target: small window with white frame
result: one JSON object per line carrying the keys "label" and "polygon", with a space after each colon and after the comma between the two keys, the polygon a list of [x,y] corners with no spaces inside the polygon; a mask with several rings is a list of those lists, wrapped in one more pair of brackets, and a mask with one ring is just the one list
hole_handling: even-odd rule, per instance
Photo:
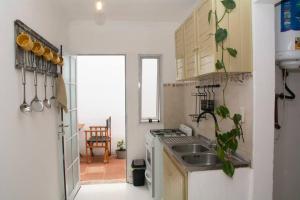
{"label": "small window with white frame", "polygon": [[160,84],[161,86],[160,79],[160,71],[161,55],[139,55],[139,102],[140,122],[145,123],[160,122]]}

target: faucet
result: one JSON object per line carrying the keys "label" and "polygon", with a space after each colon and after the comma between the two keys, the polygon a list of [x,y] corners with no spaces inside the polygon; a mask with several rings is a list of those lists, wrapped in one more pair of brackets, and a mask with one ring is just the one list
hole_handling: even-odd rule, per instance
{"label": "faucet", "polygon": [[213,112],[207,111],[205,111],[200,114],[199,115],[197,119],[197,123],[199,124],[200,120],[205,114],[209,114],[213,117],[215,124],[216,128],[215,126],[215,135],[217,139],[218,135],[219,125],[217,119],[217,118]]}

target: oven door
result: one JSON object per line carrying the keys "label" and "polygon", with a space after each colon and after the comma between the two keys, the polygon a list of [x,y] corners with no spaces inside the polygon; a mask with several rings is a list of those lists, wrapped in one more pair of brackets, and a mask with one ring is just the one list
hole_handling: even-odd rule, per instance
{"label": "oven door", "polygon": [[146,144],[146,167],[145,176],[147,184],[148,187],[152,197],[154,198],[155,193],[154,188],[155,187],[154,184],[154,147],[150,144]]}
{"label": "oven door", "polygon": [[152,146],[146,145],[146,163],[147,169],[151,169],[152,168],[152,164],[153,160],[152,159],[152,155],[153,151],[151,150],[154,148],[150,147]]}

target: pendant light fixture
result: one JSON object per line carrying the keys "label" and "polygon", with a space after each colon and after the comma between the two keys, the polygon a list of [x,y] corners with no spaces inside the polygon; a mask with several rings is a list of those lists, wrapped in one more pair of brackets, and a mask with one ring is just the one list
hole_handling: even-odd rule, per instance
{"label": "pendant light fixture", "polygon": [[103,25],[105,22],[106,18],[104,10],[104,1],[102,0],[96,0],[95,4],[96,10],[95,17],[95,21],[97,25]]}
{"label": "pendant light fixture", "polygon": [[97,0],[96,3],[96,7],[97,11],[102,11],[103,9],[103,2],[101,0]]}

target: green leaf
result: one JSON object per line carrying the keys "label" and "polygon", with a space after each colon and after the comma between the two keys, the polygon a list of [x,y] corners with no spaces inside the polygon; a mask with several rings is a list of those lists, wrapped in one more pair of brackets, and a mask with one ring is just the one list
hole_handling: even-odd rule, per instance
{"label": "green leaf", "polygon": [[226,68],[225,67],[224,63],[222,61],[218,60],[217,61],[215,65],[216,69],[219,70]]}
{"label": "green leaf", "polygon": [[239,128],[235,128],[231,130],[230,133],[232,137],[235,137],[240,136],[240,129]]}
{"label": "green leaf", "polygon": [[223,0],[222,3],[226,9],[230,11],[236,8],[236,2],[235,4],[234,0]]}
{"label": "green leaf", "polygon": [[217,115],[218,115],[224,119],[230,116],[230,112],[228,108],[225,106],[223,105],[216,108],[216,110]]}
{"label": "green leaf", "polygon": [[224,173],[230,177],[233,177],[235,171],[235,167],[233,165],[230,161],[224,161],[223,164],[223,169]]}
{"label": "green leaf", "polygon": [[234,138],[230,140],[229,139],[228,146],[233,152],[237,152],[236,151],[238,147],[238,142],[236,138]]}
{"label": "green leaf", "polygon": [[218,141],[219,146],[220,144],[220,148],[222,148],[225,152],[227,148],[225,144],[228,139],[228,133],[222,133],[224,134],[219,134]]}
{"label": "green leaf", "polygon": [[227,48],[228,53],[233,57],[236,57],[237,55],[237,50],[233,48]]}
{"label": "green leaf", "polygon": [[220,147],[218,145],[217,150],[217,155],[220,160],[224,161],[225,159],[225,154],[224,150]]}
{"label": "green leaf", "polygon": [[208,14],[208,19],[209,25],[211,23],[211,19],[212,13],[214,11],[210,10]]}
{"label": "green leaf", "polygon": [[233,119],[233,120],[235,124],[236,125],[237,125],[241,122],[242,118],[243,117],[239,114],[234,114]]}
{"label": "green leaf", "polygon": [[227,37],[228,33],[227,34],[227,29],[219,28],[218,28],[215,34],[215,40],[218,45],[219,43],[224,41]]}

